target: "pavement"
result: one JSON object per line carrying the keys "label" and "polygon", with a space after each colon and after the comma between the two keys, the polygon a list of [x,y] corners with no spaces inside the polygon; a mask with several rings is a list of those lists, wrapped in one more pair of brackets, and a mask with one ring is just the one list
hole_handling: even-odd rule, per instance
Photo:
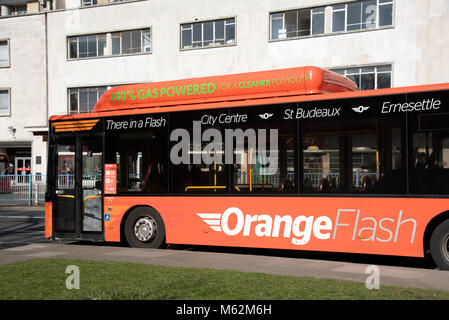
{"label": "pavement", "polygon": [[246,250],[227,248],[176,246],[171,246],[167,249],[146,249],[130,248],[115,244],[102,244],[87,242],[63,242],[49,241],[43,237],[44,216],[43,207],[11,207],[0,207],[0,264],[6,264],[33,259],[52,258],[66,258],[87,259],[101,261],[112,261],[135,262],[154,265],[177,266],[200,268],[212,268],[222,270],[232,270],[248,272],[258,272],[271,274],[347,280],[364,283],[373,273],[371,265],[376,262],[375,269],[379,276],[380,285],[392,285],[449,291],[449,271],[436,270],[431,267],[408,267],[409,262],[414,260],[400,260],[399,265],[388,265],[398,260],[386,259],[387,264],[376,264],[385,262],[375,257],[368,259],[358,259],[369,263],[358,263],[352,262],[353,256],[340,255],[334,254],[305,254],[305,258],[293,253],[291,258],[288,252],[283,251],[280,256],[274,250],[259,251],[250,249]]}

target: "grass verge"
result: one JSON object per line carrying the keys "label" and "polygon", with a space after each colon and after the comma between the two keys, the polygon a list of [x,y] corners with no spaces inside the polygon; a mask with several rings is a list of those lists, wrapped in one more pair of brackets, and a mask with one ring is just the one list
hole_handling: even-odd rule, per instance
{"label": "grass verge", "polygon": [[[417,299],[449,299],[449,292],[388,286],[381,286],[379,290],[368,290],[363,283],[345,281],[307,278],[209,269],[157,266],[134,263],[63,259],[42,259],[0,266],[0,300],[17,299],[37,300],[42,299],[84,300],[97,299],[103,300],[116,299],[134,300],[147,299],[184,299],[188,300],[207,299],[238,300],[259,299],[275,300],[282,299],[294,300],[337,299],[351,300],[360,299],[398,299],[402,300]],[[65,272],[68,265],[76,265],[79,269],[80,289],[67,290],[66,281],[70,274]]]}

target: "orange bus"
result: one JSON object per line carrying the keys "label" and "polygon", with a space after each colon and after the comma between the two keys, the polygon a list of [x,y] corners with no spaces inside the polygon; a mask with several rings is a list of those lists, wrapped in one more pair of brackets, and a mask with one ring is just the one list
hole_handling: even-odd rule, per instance
{"label": "orange bus", "polygon": [[[301,67],[288,69],[115,87],[102,96],[91,113],[50,117],[48,181],[45,212],[45,237],[56,239],[86,239],[98,241],[126,241],[130,246],[156,248],[163,243],[284,249],[423,257],[429,253],[440,268],[449,269],[449,84],[444,84],[365,91],[358,91],[354,83],[332,72],[315,67]],[[57,175],[69,170],[75,183],[69,183]],[[69,167],[59,168],[66,158],[74,159]]]}

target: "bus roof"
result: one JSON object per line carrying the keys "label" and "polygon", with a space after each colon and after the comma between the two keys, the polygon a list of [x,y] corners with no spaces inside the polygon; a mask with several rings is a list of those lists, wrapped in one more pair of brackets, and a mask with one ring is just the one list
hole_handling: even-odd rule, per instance
{"label": "bus roof", "polygon": [[127,85],[115,87],[109,90],[99,99],[92,112],[106,112],[129,109],[157,107],[212,102],[240,100],[303,95],[353,91],[357,90],[356,84],[346,78],[331,71],[315,67],[303,67],[237,74],[172,81]]}
{"label": "bus roof", "polygon": [[[327,89],[321,88],[323,94],[303,93],[294,93],[290,92],[283,95],[272,92],[261,94],[256,94],[248,95],[242,94],[228,98],[224,97],[212,99],[203,98],[180,101],[175,100],[156,103],[149,105],[142,105],[138,107],[133,106],[128,103],[121,103],[124,107],[128,106],[130,107],[121,109],[113,108],[106,109],[107,105],[112,105],[112,92],[120,92],[119,88],[136,87],[140,85],[135,85],[116,87],[110,90],[103,95],[98,102],[93,112],[70,115],[54,115],[50,117],[50,121],[56,121],[86,119],[108,116],[117,116],[125,114],[131,114],[154,113],[217,108],[247,106],[255,106],[265,104],[271,104],[312,101],[367,97],[430,91],[449,90],[449,83],[434,84],[414,86],[381,89],[360,91],[354,91],[356,85],[348,79],[346,83],[353,87],[345,91],[334,91]],[[336,79],[342,79],[342,77],[332,72],[323,69],[312,67],[302,67],[314,71],[321,71],[323,75],[337,76]],[[106,106],[102,111],[98,111],[103,105]],[[164,82],[158,83],[176,83],[175,82]],[[181,80],[187,83],[189,80]]]}

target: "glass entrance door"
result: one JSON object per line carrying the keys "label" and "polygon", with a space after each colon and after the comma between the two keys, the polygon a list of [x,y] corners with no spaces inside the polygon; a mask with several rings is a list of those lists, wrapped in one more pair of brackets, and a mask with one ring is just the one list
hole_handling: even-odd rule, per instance
{"label": "glass entrance door", "polygon": [[16,157],[15,160],[15,174],[18,180],[17,183],[29,183],[29,176],[31,173],[31,157]]}

